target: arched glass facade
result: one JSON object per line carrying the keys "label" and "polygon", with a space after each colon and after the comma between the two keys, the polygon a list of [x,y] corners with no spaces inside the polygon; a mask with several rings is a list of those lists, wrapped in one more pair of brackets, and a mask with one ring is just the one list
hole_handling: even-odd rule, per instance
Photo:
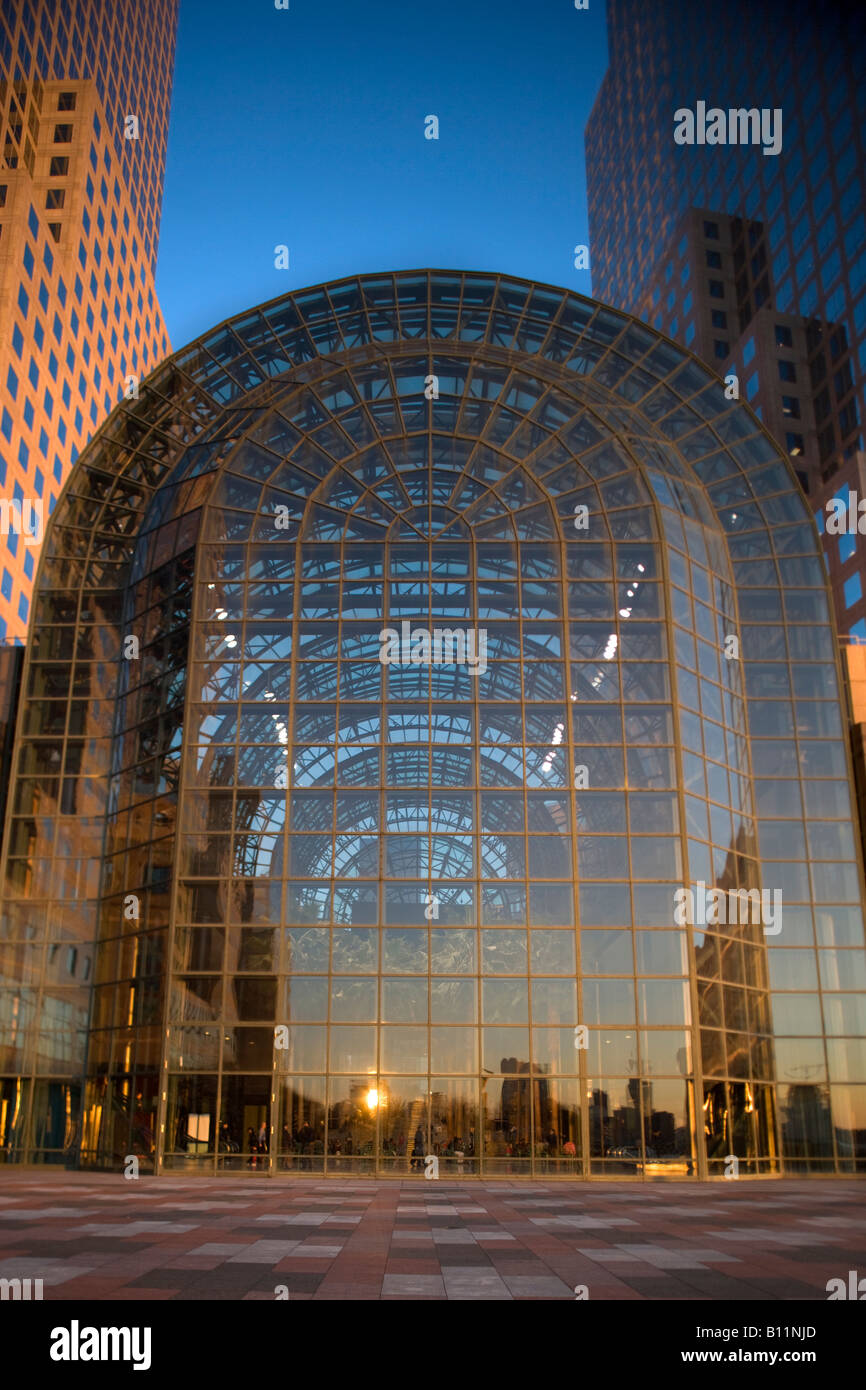
{"label": "arched glass facade", "polygon": [[[74,469],[46,536],[24,679],[3,864],[0,1126],[7,1159],[119,1167],[129,1153],[163,1170],[422,1175],[430,1154],[443,1175],[721,1175],[734,1155],[742,1173],[851,1172],[866,1162],[866,957],[844,701],[816,529],[786,461],[750,411],[688,354],[638,322],[570,292],[490,275],[419,271],[354,279],[288,295],[229,322],[174,357],[110,418]],[[692,921],[676,906],[691,885]]]}

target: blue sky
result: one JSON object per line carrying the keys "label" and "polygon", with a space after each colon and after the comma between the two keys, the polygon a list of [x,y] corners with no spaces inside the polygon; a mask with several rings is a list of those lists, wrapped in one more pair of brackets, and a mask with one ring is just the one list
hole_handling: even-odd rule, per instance
{"label": "blue sky", "polygon": [[[573,247],[588,242],[582,129],[608,62],[603,0],[579,12],[571,0],[441,0],[413,5],[410,0],[292,0],[289,11],[275,10],[272,0],[181,0],[157,279],[159,296],[175,350],[231,314],[295,288],[359,272],[427,266],[504,271],[590,292],[590,273],[573,267]],[[424,117],[439,116],[440,140],[424,139]],[[289,246],[290,269],[274,268],[274,246]]]}

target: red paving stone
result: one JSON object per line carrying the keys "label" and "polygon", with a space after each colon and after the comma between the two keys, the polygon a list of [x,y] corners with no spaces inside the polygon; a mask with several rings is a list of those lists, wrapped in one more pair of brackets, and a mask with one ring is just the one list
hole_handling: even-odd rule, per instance
{"label": "red paving stone", "polygon": [[270,1301],[281,1283],[296,1300],[574,1300],[574,1285],[585,1284],[593,1301],[827,1300],[826,1281],[866,1267],[866,1187],[854,1181],[750,1181],[698,1184],[441,1182],[371,1180],[368,1187],[347,1179],[124,1179],[121,1175],[49,1174],[6,1170],[0,1178],[0,1277],[42,1277],[47,1300],[187,1300]]}

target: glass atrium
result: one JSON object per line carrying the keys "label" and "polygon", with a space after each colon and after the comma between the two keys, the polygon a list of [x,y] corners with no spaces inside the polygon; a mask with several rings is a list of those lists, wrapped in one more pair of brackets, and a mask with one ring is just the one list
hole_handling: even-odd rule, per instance
{"label": "glass atrium", "polygon": [[[296,291],[224,324],[169,360],[116,410],[79,460],[50,523],[37,579],[7,815],[0,936],[0,1147],[4,1160],[120,1168],[131,1154],[156,1171],[422,1176],[433,1155],[440,1176],[723,1176],[736,1156],[740,1173],[850,1173],[866,1165],[866,958],[845,704],[817,532],[789,465],[751,411],[688,353],[639,322],[566,290],[480,273],[401,271]],[[738,889],[782,895],[775,923],[732,909],[681,922],[676,894],[689,885],[739,904]]]}

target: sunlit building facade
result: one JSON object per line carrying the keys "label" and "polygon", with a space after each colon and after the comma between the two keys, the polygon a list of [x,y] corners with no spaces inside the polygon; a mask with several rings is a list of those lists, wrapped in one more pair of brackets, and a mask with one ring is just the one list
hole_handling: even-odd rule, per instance
{"label": "sunlit building facade", "polygon": [[229,321],[168,360],[108,420],[77,463],[45,538],[23,680],[3,851],[0,1139],[4,1160],[118,1168],[132,1155],[157,1172],[423,1176],[435,1158],[440,1176],[696,1176],[853,1172],[866,1164],[866,957],[846,715],[819,536],[787,460],[748,408],[688,352],[632,318],[568,291],[488,274],[420,271],[356,278],[292,293]]}
{"label": "sunlit building facade", "polygon": [[178,11],[177,0],[144,0],[132,6],[105,0],[9,0],[0,7],[0,497],[0,643],[22,644],[28,627],[34,572],[46,520],[81,449],[124,394],[129,394],[169,351],[169,340],[154,286]]}

